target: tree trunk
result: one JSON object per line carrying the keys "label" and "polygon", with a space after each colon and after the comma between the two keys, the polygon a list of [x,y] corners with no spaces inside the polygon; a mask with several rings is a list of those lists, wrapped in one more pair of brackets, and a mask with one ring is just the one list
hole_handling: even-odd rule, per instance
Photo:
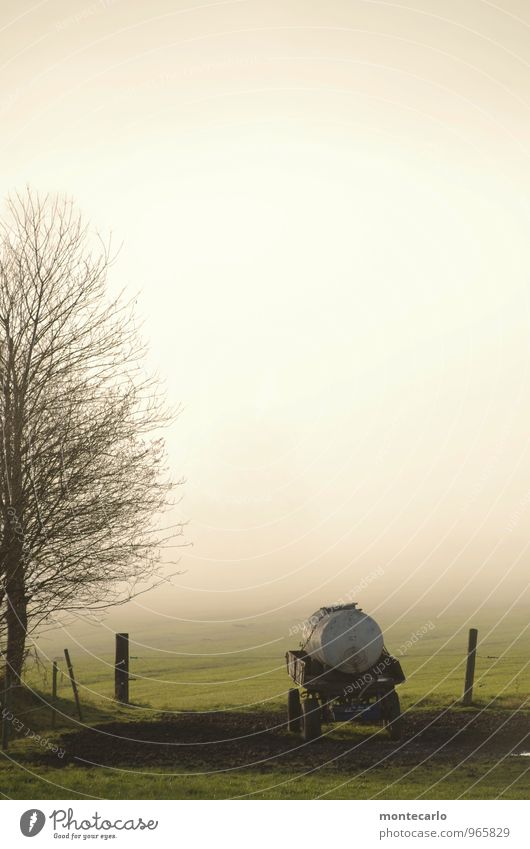
{"label": "tree trunk", "polygon": [[7,606],[6,613],[7,637],[6,662],[6,670],[11,681],[15,683],[20,680],[24,658],[27,629],[27,601],[25,592],[24,569],[22,562],[17,562],[14,567],[8,571],[6,583],[6,602]]}

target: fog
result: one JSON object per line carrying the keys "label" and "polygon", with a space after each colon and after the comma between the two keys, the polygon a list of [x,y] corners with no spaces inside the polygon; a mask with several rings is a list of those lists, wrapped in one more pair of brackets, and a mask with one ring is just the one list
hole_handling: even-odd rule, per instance
{"label": "fog", "polygon": [[122,0],[28,3],[3,2],[0,178],[3,195],[29,184],[40,191],[64,191],[73,197],[95,227],[122,246],[109,283],[137,296],[136,311],[150,349],[148,367],[160,373],[170,404],[183,410],[166,434],[171,473],[186,480],[173,519],[186,521],[185,548],[164,551],[180,572],[166,585],[110,615],[110,625],[192,620],[207,622],[294,617],[340,599],[355,600],[368,610],[457,612],[521,604],[527,587],[530,504],[529,252],[528,247],[528,57],[530,17],[523,3],[422,1],[405,7],[379,2],[139,2]]}

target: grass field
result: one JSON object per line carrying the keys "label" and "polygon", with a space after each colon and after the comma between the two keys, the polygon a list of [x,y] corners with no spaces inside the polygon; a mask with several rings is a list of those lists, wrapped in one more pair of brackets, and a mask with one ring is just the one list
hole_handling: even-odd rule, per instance
{"label": "grass field", "polygon": [[[12,708],[21,727],[0,760],[0,793],[9,798],[287,798],[524,798],[528,792],[528,759],[514,754],[529,748],[523,733],[528,729],[528,640],[524,615],[490,616],[474,623],[480,635],[473,709],[463,709],[457,705],[462,693],[467,627],[460,619],[438,621],[430,617],[390,629],[385,638],[390,649],[399,656],[408,679],[399,689],[405,715],[407,747],[391,742],[378,728],[358,725],[325,726],[325,740],[303,747],[284,728],[286,689],[290,686],[283,659],[286,648],[296,647],[299,637],[289,634],[289,624],[278,621],[272,625],[177,627],[130,635],[138,643],[131,647],[131,705],[125,708],[113,702],[112,651],[90,654],[84,645],[70,644],[84,710],[84,725],[76,719],[68,680],[62,676],[56,729],[50,728],[50,709],[41,703],[50,691],[49,664],[28,666],[27,683],[38,696],[26,696]],[[62,758],[30,736],[35,732],[67,753]],[[97,737],[83,738],[83,725],[100,727]],[[204,728],[211,736],[194,738],[195,729]],[[268,737],[260,737],[262,726],[270,729]]]}

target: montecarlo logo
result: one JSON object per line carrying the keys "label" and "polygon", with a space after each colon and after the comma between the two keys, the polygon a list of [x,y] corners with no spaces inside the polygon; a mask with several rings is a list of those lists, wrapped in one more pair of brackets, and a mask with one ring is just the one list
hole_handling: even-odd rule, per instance
{"label": "montecarlo logo", "polygon": [[23,835],[27,837],[32,837],[38,834],[42,829],[46,820],[45,814],[41,811],[37,809],[30,809],[23,813],[20,819],[20,829]]}

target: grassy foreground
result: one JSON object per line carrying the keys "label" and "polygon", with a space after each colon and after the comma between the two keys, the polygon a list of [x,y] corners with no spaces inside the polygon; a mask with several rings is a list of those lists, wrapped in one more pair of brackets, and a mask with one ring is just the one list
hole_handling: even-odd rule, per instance
{"label": "grassy foreground", "polygon": [[314,799],[320,797],[332,799],[431,799],[493,799],[497,798],[524,799],[528,797],[528,774],[524,764],[517,763],[515,758],[510,762],[483,761],[479,768],[464,768],[448,776],[446,766],[421,768],[408,777],[403,777],[404,770],[390,767],[376,769],[366,777],[348,781],[344,777],[321,773],[314,775],[287,774],[271,771],[265,774],[250,770],[227,776],[196,775],[176,776],[148,771],[142,774],[109,773],[103,769],[66,768],[62,770],[36,768],[26,764],[4,766],[0,772],[4,797],[19,799],[58,799],[81,798],[131,799],[209,799],[244,798],[279,799]]}

